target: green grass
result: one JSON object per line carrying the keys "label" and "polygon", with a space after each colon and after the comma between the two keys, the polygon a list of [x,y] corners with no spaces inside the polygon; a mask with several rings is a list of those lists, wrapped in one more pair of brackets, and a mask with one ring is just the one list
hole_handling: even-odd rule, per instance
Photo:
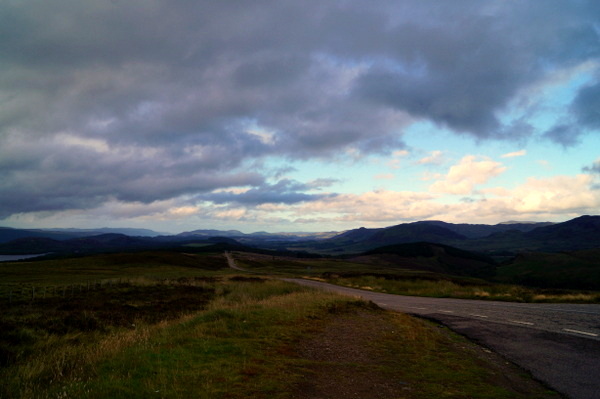
{"label": "green grass", "polygon": [[536,398],[559,397],[541,387],[525,393],[513,389],[518,388],[505,381],[501,383],[501,370],[491,370],[486,362],[476,353],[482,351],[464,338],[432,323],[402,314],[387,313],[384,317],[392,329],[373,344],[382,351],[385,360],[380,370],[391,378],[404,381],[408,388],[407,398],[488,398]]}
{"label": "green grass", "polygon": [[[225,279],[186,286],[154,285],[121,287],[119,292],[106,292],[104,300],[120,298],[118,305],[95,308],[96,300],[77,304],[76,310],[57,300],[19,307],[10,314],[3,313],[2,319],[10,333],[0,337],[7,349],[16,348],[9,358],[5,358],[5,366],[0,373],[0,397],[33,397],[146,398],[160,393],[159,397],[277,397],[293,379],[293,369],[281,374],[282,366],[290,365],[285,348],[301,336],[310,322],[332,307],[345,306],[347,299],[330,294],[318,292],[285,282],[235,279]],[[186,296],[184,287],[198,291],[194,297]]]}
{"label": "green grass", "polygon": [[324,280],[333,284],[379,292],[402,295],[444,298],[472,299],[536,303],[600,303],[600,293],[587,291],[546,289],[535,289],[517,285],[501,284],[490,284],[484,285],[462,284],[447,280],[399,279],[391,279],[387,277],[367,276],[352,277],[332,277]]}
{"label": "green grass", "polygon": [[[351,260],[345,259],[296,259],[236,252],[234,257],[238,265],[256,273],[309,278],[344,286],[401,295],[508,301],[519,302],[567,303],[600,303],[600,292],[595,291],[547,288],[535,288],[503,282],[493,282],[475,278],[446,275],[427,271],[404,269],[378,258],[376,263],[370,259]],[[507,268],[500,268],[504,281],[510,281]]]}
{"label": "green grass", "polygon": [[[280,281],[239,281],[226,279],[202,288],[214,296],[206,306],[199,304],[197,311],[186,312],[181,316],[150,322],[137,318],[134,326],[113,326],[109,331],[72,329],[60,334],[47,334],[32,342],[30,351],[0,371],[0,397],[21,398],[149,398],[288,398],[298,384],[310,371],[311,365],[297,355],[295,348],[300,341],[318,333],[332,318],[359,310],[372,312],[394,326],[395,333],[372,343],[382,347],[387,355],[379,370],[392,378],[400,378],[409,385],[420,388],[407,397],[414,398],[447,397],[459,398],[470,397],[500,398],[519,397],[502,385],[493,383],[493,372],[464,352],[435,326],[403,315],[393,315],[380,310],[375,310],[366,303]],[[177,316],[165,310],[163,315]],[[30,319],[37,317],[32,314],[23,316]]]}
{"label": "green grass", "polygon": [[[315,340],[327,325],[340,316],[370,312],[383,323],[392,323],[396,333],[369,341],[385,353],[378,370],[419,389],[407,393],[406,398],[451,397],[525,398],[536,396],[513,395],[508,387],[494,380],[494,371],[456,343],[457,337],[450,337],[434,325],[402,315],[390,314],[361,301],[257,275],[242,275],[220,269],[225,257],[221,254],[198,258],[172,253],[141,253],[4,265],[10,282],[41,282],[43,277],[53,281],[86,281],[91,278],[129,276],[132,282],[105,286],[96,290],[77,292],[71,297],[54,296],[43,299],[0,304],[0,398],[228,398],[288,398],[315,365],[299,355],[298,346],[312,336]],[[322,261],[318,267],[326,269],[337,262]],[[23,266],[23,277],[18,274],[18,266]],[[154,274],[163,276],[150,278],[141,276]]]}
{"label": "green grass", "polygon": [[141,276],[150,276],[160,278],[173,278],[193,276],[203,276],[210,272],[218,273],[219,270],[227,269],[228,265],[221,253],[189,254],[174,252],[153,251],[149,252],[106,254],[62,259],[22,262],[8,262],[0,263],[0,280],[4,284],[30,284],[39,286],[84,283],[91,280],[118,278],[133,278]]}

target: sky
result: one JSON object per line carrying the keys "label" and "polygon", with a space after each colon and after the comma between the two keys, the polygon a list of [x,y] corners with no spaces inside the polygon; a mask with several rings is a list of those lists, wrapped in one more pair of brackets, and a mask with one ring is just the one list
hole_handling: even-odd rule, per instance
{"label": "sky", "polygon": [[493,224],[511,220],[560,222],[585,214],[600,214],[600,2],[593,0],[362,0],[228,0],[8,0],[0,2],[0,226],[20,228],[91,227],[137,227],[172,233],[207,228],[273,232],[338,231],[360,227],[381,227],[421,220]]}

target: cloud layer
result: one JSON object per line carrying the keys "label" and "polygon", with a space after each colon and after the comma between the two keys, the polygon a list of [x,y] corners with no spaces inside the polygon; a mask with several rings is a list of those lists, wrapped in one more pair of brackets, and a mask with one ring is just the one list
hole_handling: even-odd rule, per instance
{"label": "cloud layer", "polygon": [[[533,133],[567,147],[586,134],[598,134],[600,83],[593,73],[568,105],[570,118],[556,121],[547,131],[535,133],[526,115],[509,117],[515,101],[531,101],[530,88],[558,71],[597,61],[600,54],[599,34],[600,4],[595,1],[446,2],[414,0],[374,2],[362,1],[194,1],[139,0],[123,1],[25,0],[0,3],[0,218],[33,212],[54,212],[100,209],[114,203],[147,207],[165,203],[184,214],[204,202],[217,206],[304,205],[326,203],[345,208],[344,196],[314,191],[309,183],[274,178],[279,174],[266,166],[273,157],[295,160],[337,159],[350,152],[361,155],[388,154],[407,148],[402,131],[415,122],[426,121],[476,139],[522,140]],[[458,169],[433,186],[435,192],[468,193],[480,179],[472,176],[458,179]],[[502,172],[499,165],[481,160],[470,164],[487,178]],[[366,211],[364,218],[382,218]],[[431,153],[431,163],[440,157]]]}

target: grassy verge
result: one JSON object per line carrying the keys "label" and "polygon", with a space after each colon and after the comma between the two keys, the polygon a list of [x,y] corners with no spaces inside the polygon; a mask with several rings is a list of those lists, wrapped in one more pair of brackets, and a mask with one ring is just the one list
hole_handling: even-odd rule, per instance
{"label": "grassy verge", "polygon": [[[560,398],[558,394],[540,385],[533,383],[527,374],[509,365],[502,359],[491,363],[487,354],[464,338],[444,329],[440,329],[437,325],[401,314],[387,314],[388,321],[394,328],[393,333],[388,333],[376,344],[386,353],[395,353],[393,357],[387,359],[382,369],[388,375],[408,382],[411,388],[409,398],[440,398],[444,397],[455,398]],[[398,336],[402,337],[399,342]]]}
{"label": "grassy verge", "polygon": [[332,317],[316,338],[309,338],[307,343],[301,345],[303,356],[309,361],[306,378],[297,391],[297,398],[333,397],[388,398],[397,397],[415,399],[444,398],[559,398],[556,394],[530,379],[525,373],[495,355],[438,325],[402,314],[361,307]]}
{"label": "grassy verge", "polygon": [[517,285],[501,284],[481,284],[463,283],[446,279],[427,279],[409,278],[405,279],[386,276],[363,275],[352,277],[334,276],[323,279],[333,284],[385,293],[414,296],[420,296],[444,298],[474,299],[534,303],[600,303],[600,293],[561,289],[537,289]]}
{"label": "grassy verge", "polygon": [[234,253],[236,262],[241,266],[255,272],[270,274],[309,278],[344,286],[401,295],[507,301],[518,302],[559,303],[600,303],[600,293],[596,291],[534,288],[513,284],[495,283],[480,279],[446,275],[430,272],[401,269],[379,264],[363,263],[349,260],[327,259],[295,259],[243,253]]}
{"label": "grassy verge", "polygon": [[[302,379],[314,365],[298,356],[297,347],[307,337],[318,337],[326,325],[341,315],[351,315],[359,311],[368,311],[394,331],[369,340],[371,345],[379,345],[386,354],[374,370],[392,378],[401,377],[413,390],[408,398],[449,397],[483,397],[496,398],[533,396],[511,396],[506,387],[494,382],[491,371],[468,355],[432,326],[404,315],[392,315],[355,300],[279,281],[240,277],[235,277],[209,282],[193,282],[186,286],[173,287],[148,284],[142,287],[132,286],[110,296],[114,298],[125,296],[122,306],[112,306],[111,315],[126,313],[127,304],[140,310],[132,319],[100,317],[97,310],[87,312],[87,318],[99,321],[91,324],[82,319],[77,323],[67,322],[72,314],[55,315],[52,325],[63,322],[62,332],[52,332],[37,309],[21,308],[21,326],[14,330],[13,339],[21,339],[21,351],[8,361],[0,372],[0,398],[188,398],[288,398]],[[160,312],[151,312],[151,301],[164,307]],[[148,297],[155,290],[154,299]]]}

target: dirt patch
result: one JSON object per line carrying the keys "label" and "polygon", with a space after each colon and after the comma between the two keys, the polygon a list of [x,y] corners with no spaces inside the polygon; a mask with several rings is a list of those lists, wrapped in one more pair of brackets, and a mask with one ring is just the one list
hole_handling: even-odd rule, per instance
{"label": "dirt patch", "polygon": [[[362,399],[421,398],[430,397],[421,387],[429,383],[426,378],[420,379],[409,373],[404,376],[403,369],[411,359],[385,342],[401,342],[406,338],[392,321],[396,315],[391,312],[375,311],[361,309],[351,314],[335,315],[323,326],[320,332],[301,342],[298,348],[298,355],[307,362],[303,380],[296,387],[291,397],[295,399],[358,398]],[[500,356],[488,350],[457,336],[446,328],[422,321],[423,327],[436,336],[443,335],[444,349],[462,354],[486,370],[485,384],[500,387],[515,398],[556,398],[561,397],[531,378],[528,374]],[[455,393],[443,397],[472,397]]]}
{"label": "dirt patch", "polygon": [[306,376],[304,380],[297,388],[292,397],[296,399],[323,398],[347,398],[378,399],[398,397],[398,393],[408,389],[402,381],[391,381],[379,372],[378,367],[382,355],[379,348],[372,345],[373,341],[387,333],[392,333],[393,327],[383,322],[376,313],[362,310],[355,314],[339,316],[331,320],[319,335],[301,343],[299,350],[300,356],[310,362],[310,371]]}

